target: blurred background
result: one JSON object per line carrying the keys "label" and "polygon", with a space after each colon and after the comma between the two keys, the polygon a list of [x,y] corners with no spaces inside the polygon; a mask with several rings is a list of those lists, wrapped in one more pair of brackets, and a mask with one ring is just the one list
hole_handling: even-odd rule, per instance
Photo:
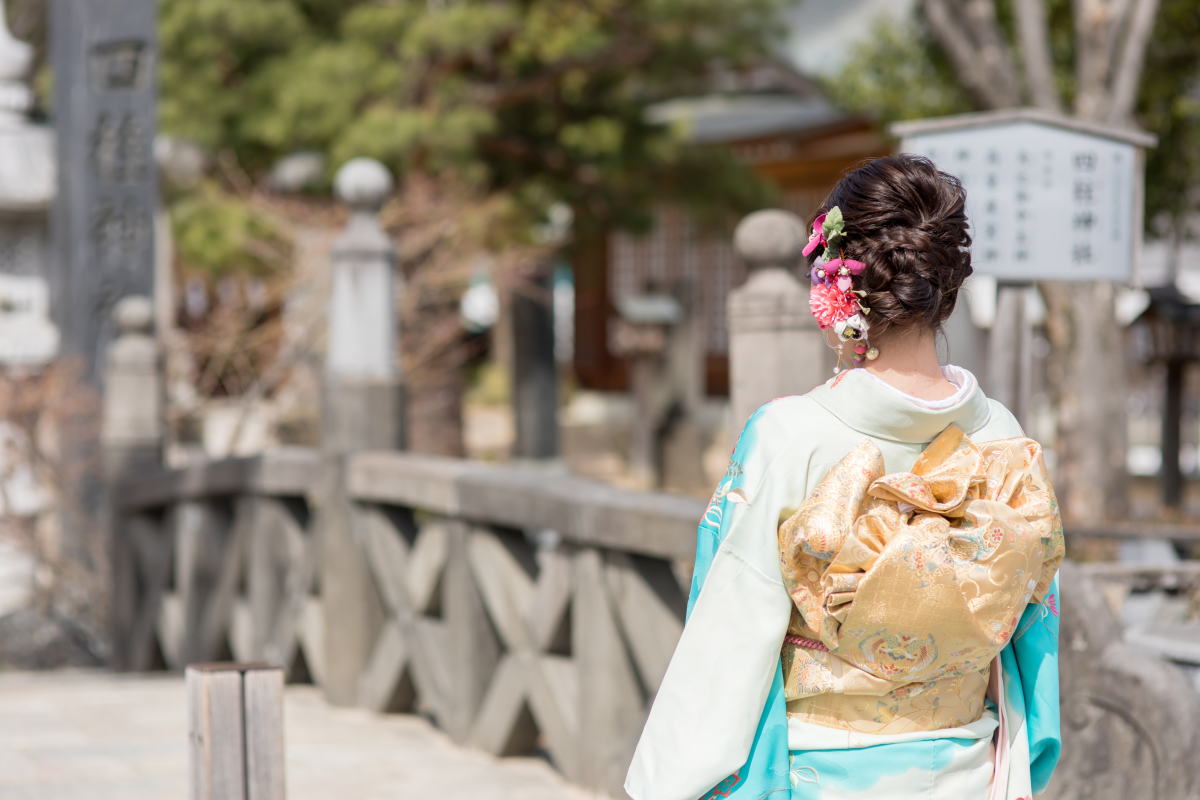
{"label": "blurred background", "polygon": [[[779,309],[739,312],[808,343],[787,391],[802,392],[828,377],[832,361],[807,323],[794,252],[735,245],[734,228],[750,211],[791,211],[803,226],[840,175],[864,159],[899,151],[893,123],[1021,107],[1125,143],[1139,181],[1123,190],[1129,269],[1121,280],[1025,281],[1020,287],[1019,383],[995,363],[1009,344],[1003,280],[983,272],[972,278],[940,345],[947,361],[969,367],[1047,449],[1076,561],[1110,565],[1103,593],[1126,627],[1171,623],[1138,645],[1193,671],[1200,662],[1195,563],[1200,511],[1200,3],[1187,0],[361,0],[6,0],[0,42],[0,641],[0,664],[24,669],[70,665],[180,666],[191,657],[241,656],[267,645],[239,645],[235,594],[266,616],[284,613],[253,593],[252,567],[223,582],[243,519],[239,498],[271,495],[307,537],[329,536],[305,596],[362,579],[368,567],[333,563],[346,543],[316,521],[340,503],[320,479],[336,463],[350,479],[351,506],[382,504],[411,543],[420,539],[426,476],[482,464],[550,492],[527,497],[515,488],[475,516],[544,556],[548,523],[518,521],[506,503],[539,511],[553,497],[611,489],[655,508],[711,495],[745,415],[731,376],[732,296],[756,274],[790,260]],[[367,449],[444,458],[409,463],[410,490],[355,458]],[[300,660],[288,649],[289,677],[322,681],[312,656],[302,638]],[[131,545],[130,520],[155,527],[166,550]],[[636,656],[640,697],[652,693],[659,661]],[[657,553],[685,578],[688,540]],[[343,648],[367,662],[377,624]],[[310,471],[272,484],[274,457]],[[294,562],[271,555],[276,584],[285,585]],[[376,706],[404,706],[398,677]],[[371,593],[355,601],[379,616],[389,604]],[[1029,226],[1070,229],[1066,211]],[[190,644],[206,624],[215,631],[208,647]],[[566,768],[585,784],[609,781]]]}

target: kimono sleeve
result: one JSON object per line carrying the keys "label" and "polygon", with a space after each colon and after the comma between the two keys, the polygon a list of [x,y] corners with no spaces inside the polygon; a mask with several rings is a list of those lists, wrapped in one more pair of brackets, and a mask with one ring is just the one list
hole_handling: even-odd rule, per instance
{"label": "kimono sleeve", "polygon": [[[1008,718],[1010,758],[1009,786],[1015,779],[1018,791],[1041,792],[1049,782],[1058,762],[1061,750],[1059,699],[1059,631],[1058,578],[1056,574],[1042,600],[1028,605],[1012,638],[1000,654],[1004,678],[1004,710]],[[1013,770],[1027,770],[1023,775]]]}
{"label": "kimono sleeve", "polygon": [[1045,596],[1040,602],[1029,606],[1018,626],[1018,633],[1011,642],[1015,660],[1021,678],[1020,687],[1025,710],[1029,745],[1031,782],[1034,792],[1041,792],[1048,783],[1058,762],[1061,750],[1060,708],[1058,575],[1055,575]]}
{"label": "kimono sleeve", "polygon": [[698,527],[697,552],[685,626],[654,701],[624,785],[633,800],[695,800],[702,797],[757,797],[768,791],[788,790],[787,730],[779,657],[792,606],[780,576],[776,534],[779,513],[786,501],[783,483],[772,471],[774,459],[765,445],[763,407],[751,417],[740,437],[727,472],[719,484]]}

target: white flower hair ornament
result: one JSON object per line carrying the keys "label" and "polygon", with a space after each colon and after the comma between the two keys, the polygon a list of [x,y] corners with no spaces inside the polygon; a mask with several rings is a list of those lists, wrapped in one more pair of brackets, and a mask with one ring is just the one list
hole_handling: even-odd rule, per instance
{"label": "white flower hair ornament", "polygon": [[814,219],[812,233],[802,253],[807,257],[819,247],[825,248],[814,262],[810,272],[812,287],[810,298],[810,309],[821,329],[832,328],[842,343],[853,343],[853,361],[857,367],[878,356],[878,349],[870,345],[868,338],[870,309],[861,302],[867,292],[855,286],[855,278],[861,275],[866,266],[863,262],[846,258],[842,246],[845,240],[844,221],[839,207],[835,206]]}

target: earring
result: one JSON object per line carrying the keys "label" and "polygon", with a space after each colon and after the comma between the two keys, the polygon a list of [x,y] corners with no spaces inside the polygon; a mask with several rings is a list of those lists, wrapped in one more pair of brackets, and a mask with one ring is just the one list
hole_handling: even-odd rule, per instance
{"label": "earring", "polygon": [[842,369],[842,363],[845,352],[845,341],[839,343],[836,349],[837,355],[837,360],[832,372],[836,375],[840,373]]}

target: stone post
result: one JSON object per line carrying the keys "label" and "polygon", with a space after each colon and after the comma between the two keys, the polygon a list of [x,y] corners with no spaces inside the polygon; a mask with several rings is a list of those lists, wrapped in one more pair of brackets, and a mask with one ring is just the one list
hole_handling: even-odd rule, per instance
{"label": "stone post", "polygon": [[112,316],[118,337],[109,345],[106,366],[106,387],[102,417],[101,438],[105,476],[111,479],[136,468],[161,466],[165,434],[164,395],[161,348],[153,333],[154,309],[151,300],[143,295],[124,297],[116,305]]}
{"label": "stone post", "polygon": [[509,326],[512,338],[512,392],[515,427],[514,456],[525,459],[553,459],[559,455],[558,392],[558,373],[554,349],[553,272],[549,263],[534,264],[524,277],[523,285],[511,293]]}
{"label": "stone post", "polygon": [[735,230],[735,250],[751,270],[748,278],[741,286],[731,291],[727,302],[732,423],[735,432],[741,429],[748,417],[761,404],[779,396],[806,392],[829,377],[832,365],[831,352],[808,308],[808,286],[799,279],[804,271],[802,250],[808,238],[804,223],[792,213],[780,210],[763,210],[745,217]]}
{"label": "stone post", "polygon": [[339,449],[403,447],[403,424],[403,386],[398,363],[394,281],[395,251],[376,214],[393,189],[392,178],[379,162],[359,157],[346,163],[337,173],[334,187],[339,197],[352,211],[345,229],[333,244],[325,379],[324,432],[326,441]]}
{"label": "stone post", "polygon": [[380,163],[360,157],[345,164],[335,176],[335,191],[352,212],[345,229],[333,245],[327,349],[323,386],[322,479],[317,498],[321,598],[324,634],[323,691],[330,702],[344,706],[357,703],[359,678],[385,617],[360,541],[359,516],[346,490],[345,469],[348,454],[359,449],[390,449],[404,446],[403,385],[398,362],[394,286],[395,250],[377,220],[377,212],[393,189],[392,178]]}
{"label": "stone post", "polygon": [[138,600],[133,566],[134,548],[128,539],[129,525],[116,509],[112,492],[118,482],[140,470],[161,466],[165,438],[164,389],[161,348],[153,335],[153,305],[146,296],[130,296],[119,301],[114,310],[114,326],[118,334],[108,347],[105,369],[105,391],[100,434],[104,492],[102,506],[107,528],[112,590],[110,619],[114,667],[130,668],[127,637],[134,624]]}

